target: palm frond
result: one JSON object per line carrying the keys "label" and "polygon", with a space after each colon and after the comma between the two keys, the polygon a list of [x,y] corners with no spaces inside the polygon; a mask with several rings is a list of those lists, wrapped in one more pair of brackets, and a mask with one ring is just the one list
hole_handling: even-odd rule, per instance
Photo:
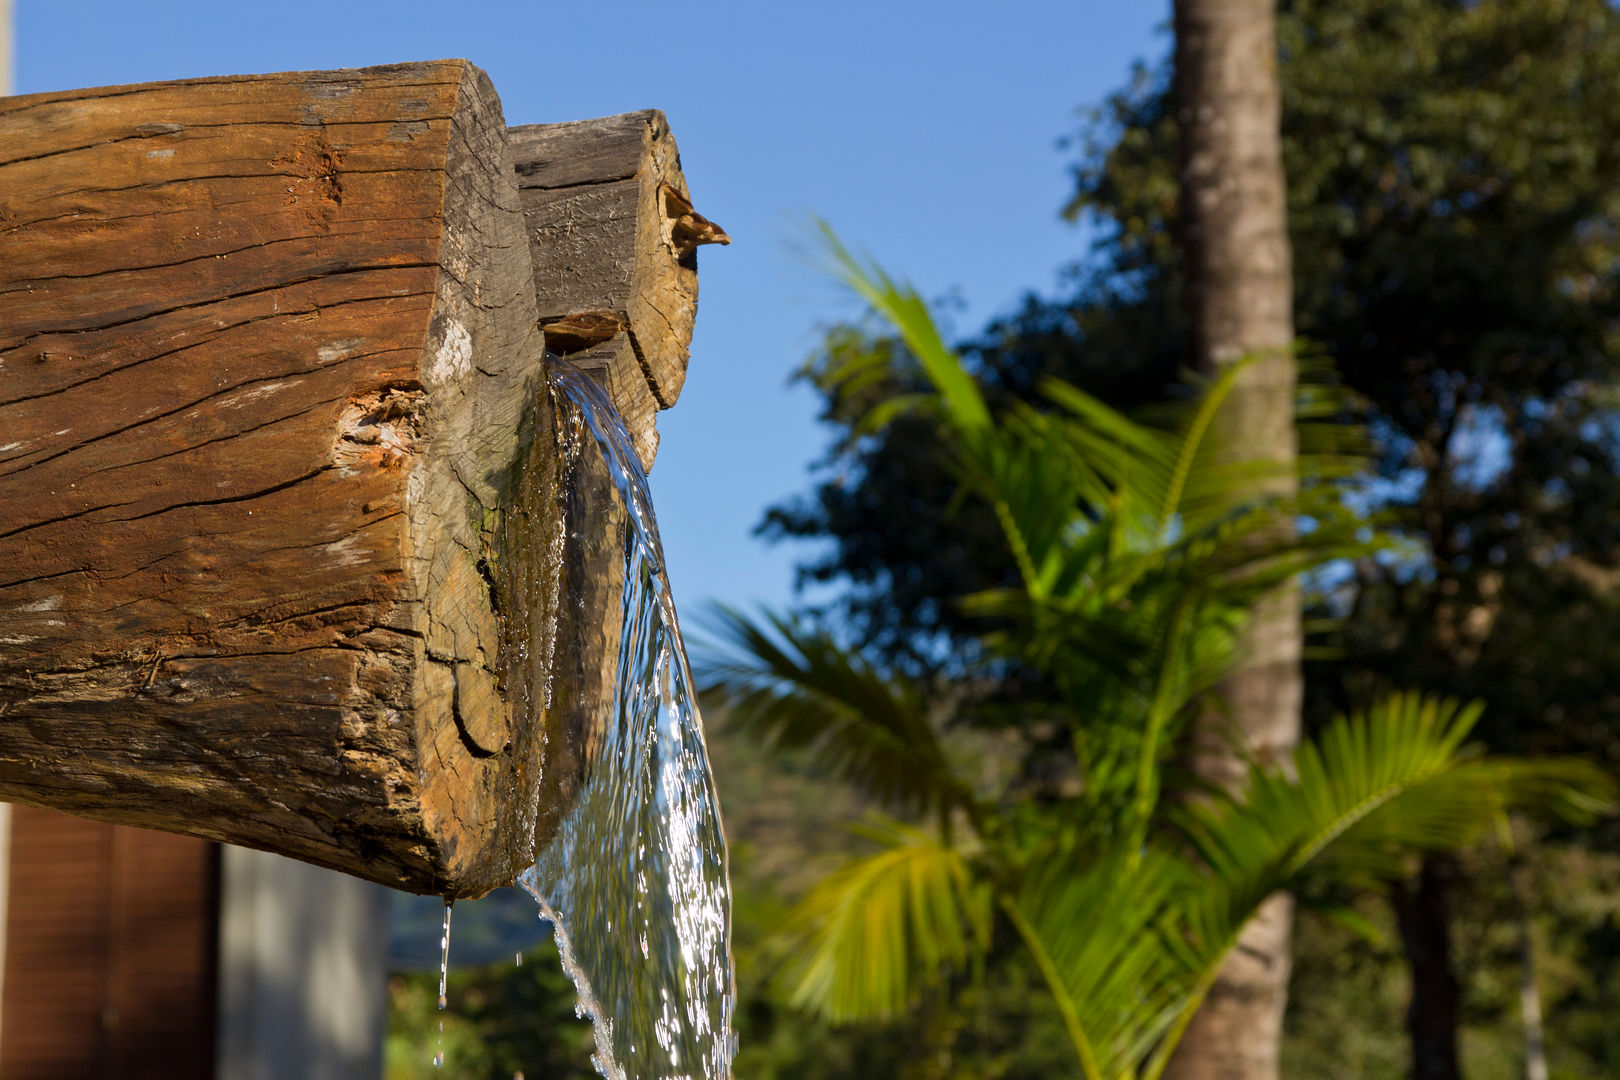
{"label": "palm frond", "polygon": [[1130,1077],[1179,1017],[1209,962],[1198,938],[1190,934],[1178,911],[1188,891],[1201,885],[1183,857],[1155,848],[1139,851],[1118,843],[1093,853],[1082,845],[1056,848],[1031,864],[1017,892],[1003,896],[1001,905],[1033,956],[1058,1004],[1086,1077],[1102,1080]]}
{"label": "palm frond", "polygon": [[990,891],[961,850],[943,844],[928,832],[889,819],[876,819],[859,831],[880,846],[874,853],[850,860],[821,881],[789,916],[784,931],[790,954],[783,974],[795,1004],[835,1022],[891,1017],[914,1003],[920,991],[953,970],[962,970],[972,956],[985,954],[990,944]]}
{"label": "palm frond", "polygon": [[956,355],[944,342],[923,298],[910,285],[896,280],[874,262],[859,259],[825,222],[817,222],[828,271],[898,330],[910,351],[936,389],[945,412],[953,425],[963,430],[984,430],[991,425],[991,415],[981,392]]}
{"label": "palm frond", "polygon": [[1063,1008],[1088,1077],[1158,1076],[1177,1037],[1250,918],[1273,892],[1307,886],[1314,878],[1382,887],[1401,872],[1403,858],[1415,852],[1465,847],[1490,830],[1498,814],[1512,808],[1538,808],[1580,819],[1613,807],[1615,781],[1581,761],[1490,759],[1474,754],[1463,745],[1480,710],[1412,695],[1396,695],[1364,715],[1337,721],[1317,744],[1305,743],[1294,757],[1292,770],[1255,765],[1241,797],[1217,796],[1184,809],[1180,821],[1196,857],[1161,842],[1113,844],[1098,852],[1060,848],[1031,863],[1009,910]]}
{"label": "palm frond", "polygon": [[798,619],[766,613],[759,622],[731,608],[717,608],[713,622],[726,650],[698,649],[694,665],[703,695],[725,710],[726,722],[768,744],[807,752],[816,765],[889,805],[912,812],[940,812],[972,804],[971,792],[952,771],[930,714],[931,702],[918,686],[895,673],[878,670],[841,644],[824,628]]}
{"label": "palm frond", "polygon": [[1463,747],[1481,709],[1412,694],[1397,694],[1362,715],[1337,719],[1317,740],[1300,745],[1289,769],[1263,765],[1252,768],[1246,788],[1237,797],[1219,797],[1185,809],[1180,822],[1203,861],[1218,876],[1232,880],[1249,875],[1273,880],[1273,889],[1317,875],[1375,887],[1402,874],[1404,857],[1416,852],[1462,848],[1487,835],[1509,809],[1544,810],[1577,818],[1598,813],[1615,798],[1615,781],[1587,763],[1569,759],[1487,759]]}

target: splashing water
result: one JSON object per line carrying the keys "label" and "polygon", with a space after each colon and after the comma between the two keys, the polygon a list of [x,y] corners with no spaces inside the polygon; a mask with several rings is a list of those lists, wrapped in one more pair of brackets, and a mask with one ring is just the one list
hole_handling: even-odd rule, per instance
{"label": "splashing water", "polygon": [[575,799],[521,882],[553,925],[563,965],[579,992],[578,1012],[595,1020],[596,1068],[613,1080],[729,1080],[736,1043],[732,1025],[735,998],[729,939],[730,891],[720,817],[687,660],[667,579],[647,482],[627,432],[604,391],[588,377],[559,364],[552,381],[561,400],[574,409],[600,452],[623,504],[623,629],[618,645],[616,677],[581,755],[582,773]]}

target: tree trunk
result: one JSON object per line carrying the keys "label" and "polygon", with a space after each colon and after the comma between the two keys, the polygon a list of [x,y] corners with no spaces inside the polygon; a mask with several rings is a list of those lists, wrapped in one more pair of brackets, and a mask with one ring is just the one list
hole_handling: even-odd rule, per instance
{"label": "tree trunk", "polygon": [[[518,170],[607,168],[600,190],[643,175],[657,182],[659,218],[642,214],[590,246],[623,277],[597,294],[621,313],[617,337],[588,355],[623,403],[646,400],[655,374],[672,402],[690,328],[664,313],[696,303],[684,182],[658,113],[559,126],[535,148],[508,133],[489,79],[463,60],[360,70],[221,78],[33,95],[0,102],[0,798],[275,851],[413,891],[473,896],[510,881],[532,861],[543,789],[558,791],[563,767],[543,755],[582,721],[567,714],[582,699],[554,693],[551,662],[589,644],[555,640],[569,530],[564,499],[573,452],[557,431],[545,382],[541,308],[563,319],[530,255],[558,218],[520,201]],[[625,348],[639,333],[663,336],[656,367]],[[634,135],[610,161],[599,152],[603,131]],[[619,618],[606,599],[569,625]]]}
{"label": "tree trunk", "polygon": [[[1287,233],[1273,0],[1175,0],[1175,108],[1179,133],[1180,215],[1189,351],[1197,367],[1212,372],[1246,357],[1254,358],[1240,376],[1212,440],[1230,458],[1279,462],[1275,493],[1285,497],[1294,491],[1295,431],[1291,259]],[[1291,956],[1292,902],[1280,894],[1264,904],[1189,1027],[1166,1073],[1177,1080],[1273,1080],[1276,1075]],[[1230,787],[1244,776],[1244,750],[1266,760],[1287,757],[1299,739],[1301,697],[1299,596],[1296,585],[1277,589],[1257,606],[1242,643],[1246,662],[1221,688],[1229,713],[1207,715],[1194,727],[1190,766],[1204,780]]]}
{"label": "tree trunk", "polygon": [[1460,989],[1452,964],[1450,927],[1451,901],[1458,872],[1454,858],[1446,855],[1426,856],[1414,880],[1398,884],[1390,895],[1401,939],[1410,964],[1412,987],[1406,1022],[1411,1044],[1413,1080],[1460,1080],[1457,1038]]}
{"label": "tree trunk", "polygon": [[1519,854],[1514,858],[1511,870],[1511,880],[1517,908],[1520,954],[1520,1006],[1525,1038],[1525,1080],[1549,1080],[1543,1012],[1537,977],[1538,964],[1532,908],[1531,868],[1524,854],[1523,839],[1519,843]]}

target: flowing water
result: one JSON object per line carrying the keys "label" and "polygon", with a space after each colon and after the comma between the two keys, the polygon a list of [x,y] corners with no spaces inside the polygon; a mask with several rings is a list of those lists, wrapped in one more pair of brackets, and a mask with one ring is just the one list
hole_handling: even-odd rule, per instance
{"label": "flowing water", "polygon": [[553,380],[560,407],[574,411],[600,453],[624,513],[591,516],[622,523],[622,626],[611,689],[600,702],[588,745],[577,749],[581,769],[576,795],[534,865],[519,879],[553,925],[562,961],[578,992],[579,1012],[594,1019],[597,1069],[614,1080],[729,1080],[736,1045],[732,1022],[735,996],[729,942],[730,891],[721,823],[689,667],[665,571],[647,481],[624,428],[604,391],[588,377],[560,364]]}
{"label": "flowing water", "polygon": [[[445,1011],[447,1006],[450,931],[453,901],[446,900],[443,912],[443,923],[441,941],[441,954],[440,977],[437,1006],[441,1014]],[[442,1067],[444,1063],[444,1021],[441,1015],[438,1030],[438,1049],[433,1061],[434,1067]]]}

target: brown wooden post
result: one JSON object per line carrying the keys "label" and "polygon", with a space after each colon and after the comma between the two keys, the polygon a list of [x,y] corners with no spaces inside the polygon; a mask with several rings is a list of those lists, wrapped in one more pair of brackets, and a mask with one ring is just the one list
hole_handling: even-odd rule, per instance
{"label": "brown wooden post", "polygon": [[0,1080],[101,1080],[202,1080],[215,1077],[218,886],[219,847],[185,837],[91,821],[31,806],[13,808],[16,828],[9,915],[4,927],[9,950],[7,980],[0,1002],[5,1034],[0,1043]]}
{"label": "brown wooden post", "polygon": [[[562,558],[561,469],[544,381],[541,312],[576,314],[577,301],[537,306],[531,245],[499,103],[484,73],[461,60],[358,70],[207,79],[28,96],[0,101],[0,798],[268,849],[409,890],[465,897],[507,882],[531,860],[542,778],[546,691]],[[654,349],[630,353],[669,404],[683,373],[690,318]],[[634,262],[658,251],[617,256],[639,290],[663,288]],[[646,323],[647,297],[615,307],[626,333]],[[625,404],[634,388],[615,368],[613,392]],[[666,168],[661,179],[684,199],[684,182]],[[603,175],[603,192],[639,174]]]}

